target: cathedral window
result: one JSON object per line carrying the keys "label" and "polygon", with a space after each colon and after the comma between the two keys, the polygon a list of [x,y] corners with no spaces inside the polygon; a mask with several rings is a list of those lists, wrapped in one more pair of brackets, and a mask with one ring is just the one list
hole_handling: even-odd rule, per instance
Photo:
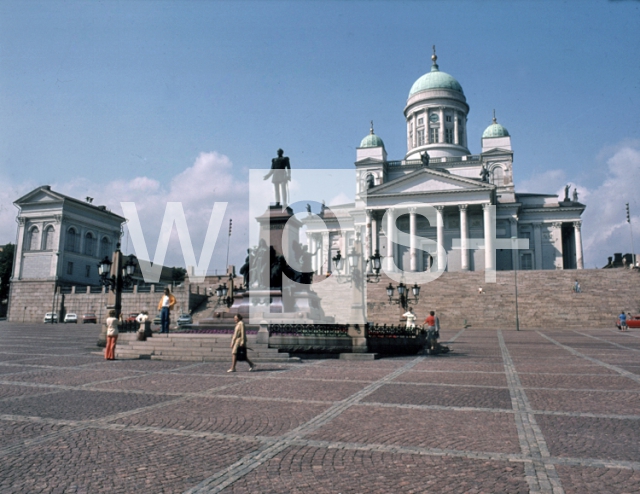
{"label": "cathedral window", "polygon": [[445,130],[445,142],[448,143],[453,143],[453,129],[448,128],[446,129]]}
{"label": "cathedral window", "polygon": [[421,116],[419,119],[418,117],[417,123],[418,121],[418,125],[424,125],[424,120]]}
{"label": "cathedral window", "polygon": [[96,248],[97,240],[90,232],[86,234],[85,239],[85,246],[84,251],[85,255],[92,256],[96,255]]}
{"label": "cathedral window", "polygon": [[78,252],[79,250],[80,238],[80,234],[76,232],[75,228],[72,227],[67,230],[65,242],[65,251],[72,252]]}
{"label": "cathedral window", "polygon": [[417,134],[417,145],[420,146],[424,145],[425,143],[425,132],[424,128],[420,128],[422,129],[418,129]]}
{"label": "cathedral window", "polygon": [[45,231],[44,238],[44,245],[43,243],[44,250],[53,250],[54,238],[54,230],[53,226],[48,226]]}
{"label": "cathedral window", "polygon": [[108,237],[103,237],[101,241],[100,250],[100,256],[101,258],[106,257],[110,257],[112,253],[111,250],[111,242]]}
{"label": "cathedral window", "polygon": [[445,121],[448,122],[452,122],[452,116],[448,115],[445,117]]}
{"label": "cathedral window", "polygon": [[458,143],[463,144],[463,130],[464,129],[460,128],[458,130]]}
{"label": "cathedral window", "polygon": [[431,128],[430,131],[430,142],[433,143],[438,143],[439,141],[439,135],[438,128]]}
{"label": "cathedral window", "polygon": [[493,180],[492,181],[494,185],[500,186],[504,185],[504,170],[500,167],[498,167],[493,170],[492,176]]}
{"label": "cathedral window", "polygon": [[39,250],[39,230],[37,227],[33,227],[30,231],[29,229],[28,238],[27,246],[28,244],[28,250]]}

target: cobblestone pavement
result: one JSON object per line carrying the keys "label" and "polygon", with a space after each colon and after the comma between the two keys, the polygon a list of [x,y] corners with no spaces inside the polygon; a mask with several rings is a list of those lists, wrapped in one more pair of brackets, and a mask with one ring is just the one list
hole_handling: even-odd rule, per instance
{"label": "cobblestone pavement", "polygon": [[309,360],[296,364],[264,364],[251,374],[243,363],[236,374],[226,374],[228,364],[140,360],[106,361],[94,353],[99,328],[92,325],[14,325],[0,322],[0,493],[206,493],[394,493],[398,492],[469,493],[640,493],[640,331],[622,333],[607,329],[516,331],[455,330],[441,334],[455,351],[449,355],[390,358],[373,361]]}

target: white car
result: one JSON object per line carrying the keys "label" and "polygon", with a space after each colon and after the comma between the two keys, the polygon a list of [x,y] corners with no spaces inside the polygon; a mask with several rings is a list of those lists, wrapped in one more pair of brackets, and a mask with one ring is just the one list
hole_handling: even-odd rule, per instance
{"label": "white car", "polygon": [[64,318],[64,323],[77,323],[78,321],[78,319],[77,314],[73,313],[67,313]]}
{"label": "white car", "polygon": [[58,321],[58,317],[57,313],[55,313],[49,312],[45,314],[43,321],[45,323],[57,323]]}
{"label": "white car", "polygon": [[177,322],[178,326],[189,325],[187,324],[192,324],[193,322],[191,315],[187,314],[182,314],[178,317]]}

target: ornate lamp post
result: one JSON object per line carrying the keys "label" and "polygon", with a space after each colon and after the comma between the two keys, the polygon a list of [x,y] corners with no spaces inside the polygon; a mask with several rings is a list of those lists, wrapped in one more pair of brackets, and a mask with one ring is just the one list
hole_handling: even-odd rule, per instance
{"label": "ornate lamp post", "polygon": [[376,249],[374,254],[370,257],[368,261],[372,263],[373,275],[369,275],[367,278],[367,282],[375,283],[379,282],[380,278],[381,263],[382,257],[379,253],[379,249]]}
{"label": "ornate lamp post", "polygon": [[[408,287],[402,282],[397,286],[398,298],[396,299],[393,298],[394,292],[396,289],[391,282],[386,289],[387,295],[389,298],[389,303],[395,303],[399,305],[404,309],[408,309],[408,304],[411,300],[408,298],[407,293]],[[414,298],[413,302],[416,303],[419,301],[420,290],[420,286],[416,283],[411,287],[411,291]]]}
{"label": "ornate lamp post", "polygon": [[[119,243],[118,242],[111,261],[106,255],[103,260],[98,263],[98,270],[100,277],[100,283],[106,287],[110,287],[107,300],[107,313],[112,309],[116,311],[116,317],[119,318],[122,308],[122,291],[124,287],[132,286],[132,276],[135,270],[135,263],[129,258],[124,265]],[[104,323],[97,346],[106,346],[106,326]]]}

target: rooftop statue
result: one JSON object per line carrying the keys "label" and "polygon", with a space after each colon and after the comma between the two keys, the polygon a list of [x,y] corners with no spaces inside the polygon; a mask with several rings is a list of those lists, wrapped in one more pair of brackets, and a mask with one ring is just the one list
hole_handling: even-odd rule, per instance
{"label": "rooftop statue", "polygon": [[275,191],[276,205],[281,205],[285,208],[288,204],[288,183],[291,179],[291,170],[289,158],[284,156],[282,148],[277,150],[278,157],[272,159],[271,171],[263,178],[266,180],[271,176]]}

